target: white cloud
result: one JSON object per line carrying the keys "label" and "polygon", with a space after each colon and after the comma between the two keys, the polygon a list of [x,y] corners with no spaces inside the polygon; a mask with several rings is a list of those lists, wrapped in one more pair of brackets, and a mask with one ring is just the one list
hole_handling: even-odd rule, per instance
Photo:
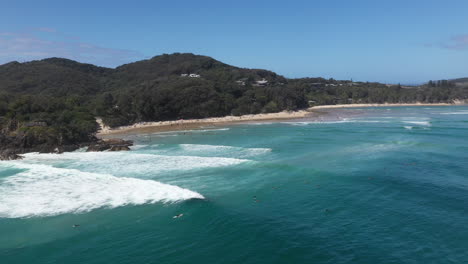
{"label": "white cloud", "polygon": [[453,36],[450,40],[445,43],[441,44],[441,47],[448,49],[455,50],[468,50],[468,34],[464,34],[466,35],[461,35]]}
{"label": "white cloud", "polygon": [[109,48],[98,46],[93,44],[80,41],[75,37],[70,37],[51,28],[38,28],[27,32],[0,32],[0,64],[12,61],[27,61],[52,57],[61,57],[76,60],[82,62],[91,63],[103,66],[113,67],[140,59],[145,56],[139,52],[130,50]]}

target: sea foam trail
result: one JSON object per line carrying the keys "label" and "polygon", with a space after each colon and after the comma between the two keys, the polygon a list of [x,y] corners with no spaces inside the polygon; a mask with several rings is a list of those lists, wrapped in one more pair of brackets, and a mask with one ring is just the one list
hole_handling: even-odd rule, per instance
{"label": "sea foam trail", "polygon": [[449,112],[439,113],[442,115],[468,115],[468,111],[457,111],[453,112]]}
{"label": "sea foam trail", "polygon": [[173,134],[178,134],[195,133],[214,132],[223,131],[227,131],[231,129],[229,128],[208,128],[204,129],[199,129],[187,130],[183,130],[169,131],[152,133],[151,135],[156,135]]}
{"label": "sea foam trail", "polygon": [[374,120],[362,120],[346,119],[342,119],[344,120],[328,121],[320,120],[316,121],[296,122],[283,122],[281,123],[296,126],[318,125],[331,124],[336,124],[355,123],[389,123],[388,121]]}
{"label": "sea foam trail", "polygon": [[240,164],[250,160],[233,158],[215,157],[181,156],[177,155],[173,156],[130,152],[87,152],[83,153],[71,152],[60,154],[43,154],[33,153],[25,154],[25,162],[43,163],[52,164],[60,164],[65,163],[68,168],[73,168],[85,171],[90,171],[100,173],[109,173],[116,176],[136,176],[150,178],[166,172],[181,171],[229,166]]}
{"label": "sea foam trail", "polygon": [[180,146],[183,151],[188,154],[209,155],[224,156],[226,155],[240,157],[242,158],[256,156],[268,153],[273,150],[269,148],[247,148],[230,146],[218,145],[189,144],[181,144]]}
{"label": "sea foam trail", "polygon": [[410,124],[418,125],[427,126],[431,126],[430,122],[428,121],[403,121],[403,123]]}
{"label": "sea foam trail", "polygon": [[7,164],[15,168],[24,169],[24,171],[3,179],[0,183],[0,217],[9,218],[19,218],[41,216],[50,216],[68,213],[83,213],[99,208],[113,208],[126,205],[136,205],[161,202],[166,203],[177,202],[190,199],[204,199],[202,195],[196,192],[176,186],[165,184],[155,181],[121,177],[116,177],[109,174],[103,174],[84,172],[73,169],[56,168],[48,165],[36,164],[25,164],[21,162],[8,162]]}

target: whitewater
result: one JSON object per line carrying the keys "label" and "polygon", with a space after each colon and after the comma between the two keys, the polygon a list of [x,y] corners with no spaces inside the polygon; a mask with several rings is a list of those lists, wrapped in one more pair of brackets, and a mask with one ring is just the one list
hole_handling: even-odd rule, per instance
{"label": "whitewater", "polygon": [[86,152],[82,150],[61,154],[27,153],[22,160],[0,162],[0,263],[71,263],[364,263],[465,263],[468,258],[468,232],[466,227],[468,196],[468,106],[386,106],[382,107],[331,109],[320,117],[274,122],[257,122],[204,128],[195,130],[158,132],[125,135],[136,143],[129,152]]}

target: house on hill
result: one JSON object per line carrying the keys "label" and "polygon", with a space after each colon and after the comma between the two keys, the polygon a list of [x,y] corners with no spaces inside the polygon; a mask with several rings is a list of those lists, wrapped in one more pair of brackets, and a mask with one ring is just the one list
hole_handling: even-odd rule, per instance
{"label": "house on hill", "polygon": [[189,74],[182,74],[179,76],[183,77],[198,78],[202,77],[198,74],[192,73]]}
{"label": "house on hill", "polygon": [[268,79],[267,81],[264,77],[262,80],[256,81],[255,80],[255,85],[253,86],[266,86],[268,83]]}

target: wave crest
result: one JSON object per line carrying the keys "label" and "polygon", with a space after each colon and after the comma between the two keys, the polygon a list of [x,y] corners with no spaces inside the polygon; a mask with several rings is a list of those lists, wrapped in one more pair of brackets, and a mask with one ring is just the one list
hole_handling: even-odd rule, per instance
{"label": "wave crest", "polygon": [[17,218],[41,216],[50,216],[68,213],[81,213],[104,207],[111,208],[128,205],[136,205],[161,202],[166,203],[177,202],[190,199],[205,199],[202,195],[196,192],[176,186],[161,183],[156,181],[122,177],[116,177],[109,174],[103,174],[84,172],[73,169],[56,168],[48,165],[36,164],[26,164],[11,162],[14,168],[24,169],[25,170],[0,181],[0,217],[11,218]]}
{"label": "wave crest", "polygon": [[264,154],[268,153],[273,150],[269,148],[247,148],[230,146],[218,145],[189,144],[181,144],[180,146],[185,154],[212,155],[223,156],[227,155],[234,156],[242,158],[255,156]]}

